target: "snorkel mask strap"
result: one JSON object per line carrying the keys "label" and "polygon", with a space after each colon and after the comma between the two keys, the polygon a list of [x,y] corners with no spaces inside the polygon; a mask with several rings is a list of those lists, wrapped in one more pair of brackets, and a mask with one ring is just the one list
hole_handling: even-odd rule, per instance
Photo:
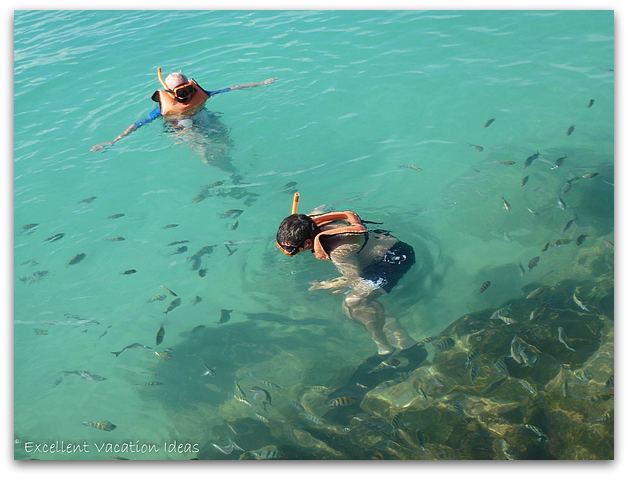
{"label": "snorkel mask strap", "polygon": [[174,92],[168,87],[163,78],[162,74],[162,70],[160,66],[158,66],[157,71],[158,78],[160,82],[164,88],[167,94],[170,96],[174,99],[176,99]]}

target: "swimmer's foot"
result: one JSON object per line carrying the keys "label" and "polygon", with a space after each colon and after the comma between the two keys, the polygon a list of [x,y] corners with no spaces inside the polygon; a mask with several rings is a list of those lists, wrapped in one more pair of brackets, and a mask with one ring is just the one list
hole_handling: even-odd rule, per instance
{"label": "swimmer's foot", "polygon": [[402,369],[404,370],[412,370],[418,367],[426,358],[428,354],[426,349],[424,345],[416,343],[412,346],[402,350],[396,355],[399,357],[404,357],[408,359],[408,365]]}

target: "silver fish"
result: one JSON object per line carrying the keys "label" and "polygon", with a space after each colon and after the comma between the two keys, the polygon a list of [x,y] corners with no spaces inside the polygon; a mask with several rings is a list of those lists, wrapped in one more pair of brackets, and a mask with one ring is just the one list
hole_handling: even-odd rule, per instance
{"label": "silver fish", "polygon": [[578,307],[585,311],[590,312],[590,311],[582,301],[576,296],[576,292],[574,291],[572,298]]}
{"label": "silver fish", "polygon": [[595,177],[599,175],[599,173],[597,172],[587,172],[580,177],[583,179],[590,179]]}
{"label": "silver fish", "polygon": [[533,366],[537,362],[540,352],[537,348],[527,343],[517,336],[515,335],[511,342],[511,356],[515,362],[525,367]]}
{"label": "silver fish", "polygon": [[63,373],[66,375],[70,375],[74,374],[79,376],[81,378],[88,381],[102,381],[106,380],[106,378],[90,372],[85,370],[75,370],[71,371],[64,371]]}
{"label": "silver fish", "polygon": [[203,376],[215,376],[216,374],[216,368],[207,366],[207,364],[203,362],[203,366],[205,369],[205,370],[202,375]]}
{"label": "silver fish", "polygon": [[572,218],[574,219],[569,220],[565,225],[562,230],[563,233],[567,231],[573,224],[576,220],[576,218]]}
{"label": "silver fish", "polygon": [[511,211],[511,207],[508,201],[502,196],[503,206],[506,211],[509,212]]}
{"label": "silver fish", "polygon": [[559,196],[558,201],[558,205],[561,210],[566,210],[566,204]]}
{"label": "silver fish", "polygon": [[568,156],[563,156],[556,159],[553,165],[553,166],[549,169],[554,170],[561,166],[566,158]]}
{"label": "silver fish", "polygon": [[231,454],[235,449],[241,450],[239,451],[244,451],[243,449],[236,444],[233,440],[229,440],[229,443],[226,445],[222,445],[222,446],[212,442],[211,443],[217,450],[226,455],[227,455]]}
{"label": "silver fish", "polygon": [[181,298],[177,298],[172,301],[171,302],[165,311],[162,313],[167,314],[176,308],[181,304]]}
{"label": "silver fish", "polygon": [[533,425],[527,424],[523,426],[530,431],[535,435],[536,435],[539,441],[546,441],[550,438],[537,427]]}
{"label": "silver fish", "polygon": [[566,342],[566,335],[564,331],[563,327],[558,327],[558,338],[559,342],[563,344],[567,349],[573,352],[577,351],[576,350],[569,346]]}
{"label": "silver fish", "polygon": [[538,214],[539,213],[530,208],[526,208],[528,212],[534,216],[537,216]]}
{"label": "silver fish", "polygon": [[526,297],[526,299],[534,299],[538,297],[543,294],[546,290],[546,288],[542,286],[531,291]]}

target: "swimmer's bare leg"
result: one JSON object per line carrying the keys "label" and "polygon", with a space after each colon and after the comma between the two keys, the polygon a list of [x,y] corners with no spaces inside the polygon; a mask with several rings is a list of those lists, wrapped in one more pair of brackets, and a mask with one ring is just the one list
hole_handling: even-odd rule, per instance
{"label": "swimmer's bare leg", "polygon": [[367,330],[370,334],[378,349],[378,354],[385,355],[393,352],[393,347],[389,344],[384,331],[385,317],[384,308],[378,301],[371,297],[353,291],[345,297],[343,304],[343,308],[348,317],[364,325]]}
{"label": "swimmer's bare leg", "polygon": [[397,349],[406,349],[416,344],[416,341],[410,337],[410,336],[400,323],[394,317],[386,317],[385,321],[384,330],[387,336]]}

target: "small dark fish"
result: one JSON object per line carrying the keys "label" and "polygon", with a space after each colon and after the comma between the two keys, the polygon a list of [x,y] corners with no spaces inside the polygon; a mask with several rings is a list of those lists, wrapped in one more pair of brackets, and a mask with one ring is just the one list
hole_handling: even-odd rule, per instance
{"label": "small dark fish", "polygon": [[530,166],[534,161],[540,157],[540,153],[538,152],[535,153],[527,158],[526,159],[524,163],[524,168],[526,168]]}
{"label": "small dark fish", "polygon": [[166,229],[178,227],[178,224],[168,224],[164,226],[163,225],[162,229]]}
{"label": "small dark fish", "polygon": [[467,369],[480,354],[480,350],[476,348],[475,348],[468,354],[465,360],[465,369]]}
{"label": "small dark fish", "polygon": [[575,130],[575,125],[573,125],[569,127],[566,133],[567,136],[570,136]]}
{"label": "small dark fish", "polygon": [[121,275],[129,275],[134,274],[138,271],[135,269],[128,269],[121,273]]}
{"label": "small dark fish", "polygon": [[205,277],[207,272],[207,269],[205,268],[203,268],[198,270],[198,275],[201,277]]}
{"label": "small dark fish", "polygon": [[191,241],[187,240],[177,240],[179,241],[175,241],[168,244],[168,246],[170,246],[182,244],[188,243]]}
{"label": "small dark fish", "polygon": [[164,338],[165,334],[165,329],[163,325],[162,323],[156,335],[156,345],[160,345],[162,342]]}
{"label": "small dark fish", "polygon": [[534,216],[538,216],[538,212],[537,212],[530,208],[526,208],[528,212]]}
{"label": "small dark fish", "polygon": [[567,231],[573,224],[576,220],[576,218],[572,218],[574,219],[569,220],[565,225],[562,230],[563,233]]}
{"label": "small dark fish", "polygon": [[207,366],[207,364],[203,362],[203,366],[205,369],[205,370],[202,375],[203,376],[215,376],[216,374],[216,368]]}
{"label": "small dark fish", "polygon": [[65,236],[65,233],[57,233],[59,234],[55,234],[45,239],[43,242],[54,242],[58,240],[59,240]]}
{"label": "small dark fish", "polygon": [[230,230],[235,230],[237,229],[239,225],[239,221],[236,220],[234,223],[229,226]]}
{"label": "small dark fish", "polygon": [[37,260],[33,259],[29,259],[29,260],[23,262],[19,265],[28,265],[35,266],[39,265],[39,262]]}
{"label": "small dark fish", "polygon": [[535,435],[537,436],[539,442],[541,442],[549,440],[549,438],[546,434],[542,432],[543,431],[534,425],[526,424],[523,426],[530,431]]}
{"label": "small dark fish", "polygon": [[482,395],[488,394],[494,391],[502,384],[508,379],[508,378],[507,374],[499,379],[494,382],[493,382],[480,391]]}
{"label": "small dark fish", "polygon": [[491,281],[486,281],[482,283],[479,290],[479,293],[483,293],[485,291],[490,287],[491,283]]}
{"label": "small dark fish", "polygon": [[595,177],[600,173],[596,172],[588,172],[581,176],[582,179],[590,179]]}
{"label": "small dark fish", "polygon": [[588,104],[587,107],[590,108],[594,105],[595,101],[594,99],[590,99]]}
{"label": "small dark fish", "polygon": [[186,246],[182,246],[178,248],[177,247],[176,251],[171,253],[170,255],[175,255],[185,253],[188,249],[188,247]]}
{"label": "small dark fish", "polygon": [[506,211],[509,212],[511,211],[511,207],[508,201],[502,196],[503,206]]}
{"label": "small dark fish", "polygon": [[202,201],[208,197],[209,193],[209,191],[204,189],[202,189],[200,193],[195,196],[192,200],[193,203],[198,203]]}
{"label": "small dark fish", "polygon": [[124,347],[121,351],[115,352],[110,352],[113,354],[117,357],[126,350],[129,349],[140,348],[147,349],[151,349],[151,347],[138,343],[134,343]]}
{"label": "small dark fish", "polygon": [[38,282],[42,279],[48,275],[49,271],[45,270],[43,271],[37,271],[33,273],[30,277],[28,276],[22,277],[21,276],[20,281],[25,282],[29,281],[27,282],[31,284]]}
{"label": "small dark fish", "polygon": [[586,240],[587,236],[586,234],[582,234],[578,236],[576,240],[576,245],[579,246]]}
{"label": "small dark fish", "polygon": [[541,251],[544,252],[546,252],[550,246],[550,242],[547,242]]}
{"label": "small dark fish", "polygon": [[231,209],[224,212],[219,216],[222,218],[236,218],[240,216],[244,211],[239,209]]}
{"label": "small dark fish", "polygon": [[195,305],[201,302],[202,300],[202,298],[201,297],[197,295],[192,300],[192,305]]}
{"label": "small dark fish", "polygon": [[419,428],[416,432],[416,437],[420,447],[423,450],[425,450],[425,443],[426,445],[425,436],[424,434]]}
{"label": "small dark fish", "polygon": [[159,301],[162,301],[166,299],[166,295],[162,294],[160,294],[151,298],[146,301],[147,303],[151,303]]}
{"label": "small dark fish", "polygon": [[150,387],[153,386],[159,386],[163,385],[163,382],[155,381],[148,381],[150,382],[146,382],[143,384],[141,385]]}
{"label": "small dark fish", "polygon": [[165,314],[167,314],[176,308],[181,304],[181,298],[177,298],[172,301],[171,302],[168,307],[164,313]]}
{"label": "small dark fish", "polygon": [[560,239],[556,240],[553,242],[553,246],[558,247],[568,244],[571,242],[571,239],[566,239]]}
{"label": "small dark fish", "polygon": [[556,159],[553,165],[553,166],[549,169],[554,170],[560,167],[563,163],[567,156],[565,155],[566,156],[562,156]]}
{"label": "small dark fish", "polygon": [[535,256],[529,261],[528,265],[528,269],[529,271],[533,269],[533,268],[537,266],[540,260],[540,256]]}
{"label": "small dark fish", "polygon": [[97,338],[100,339],[106,335],[107,335],[108,331],[111,327],[111,326],[110,324],[104,332],[103,330],[103,333]]}
{"label": "small dark fish", "polygon": [[30,233],[34,231],[39,225],[40,224],[32,223],[31,224],[27,224],[22,226],[22,232],[25,233]]}
{"label": "small dark fish", "polygon": [[34,328],[35,334],[35,335],[39,336],[48,335],[48,330],[44,329],[40,329],[36,328],[35,330]]}
{"label": "small dark fish", "polygon": [[231,318],[230,314],[234,310],[225,309],[221,309],[220,317],[218,323],[218,324],[222,324],[228,322]]}
{"label": "small dark fish", "polygon": [[413,170],[419,172],[423,171],[421,170],[423,169],[415,164],[410,163],[408,164],[401,164],[399,167],[401,168]]}
{"label": "small dark fish", "polygon": [[495,118],[492,118],[488,120],[484,125],[485,128],[489,127],[495,120]]}
{"label": "small dark fish", "polygon": [[572,188],[572,182],[574,182],[569,180],[562,186],[561,191],[561,193],[565,194],[569,192]]}
{"label": "small dark fish", "polygon": [[449,350],[454,347],[455,343],[455,341],[450,337],[444,337],[446,338],[439,339],[432,342],[432,345],[441,352],[443,352]]}
{"label": "small dark fish", "polygon": [[238,249],[231,249],[228,244],[225,243],[224,245],[228,252],[228,256],[230,256],[234,254],[237,250]]}
{"label": "small dark fish", "polygon": [[171,295],[175,297],[179,297],[178,296],[174,291],[163,285],[159,286]]}
{"label": "small dark fish", "polygon": [[474,385],[480,373],[480,368],[476,361],[472,361],[469,371],[469,375],[470,383]]}
{"label": "small dark fish", "polygon": [[558,205],[561,210],[566,210],[566,204],[559,196],[558,201]]}
{"label": "small dark fish", "polygon": [[79,203],[83,203],[88,204],[94,201],[97,197],[96,196],[93,196],[80,200]]}
{"label": "small dark fish", "polygon": [[289,189],[293,189],[298,183],[294,181],[290,181],[284,185],[282,189],[284,190]]}
{"label": "small dark fish", "polygon": [[532,321],[540,317],[544,312],[547,306],[547,304],[546,303],[542,303],[534,309],[531,312],[529,316],[529,320]]}
{"label": "small dark fish", "polygon": [[484,151],[484,147],[480,145],[473,144],[469,144],[469,146],[474,148],[477,152],[481,152]]}
{"label": "small dark fish", "polygon": [[516,161],[510,160],[502,160],[498,161],[498,164],[507,165],[515,165],[516,163]]}
{"label": "small dark fish", "polygon": [[105,240],[113,242],[124,241],[125,239],[124,237],[120,236],[115,236],[117,237],[113,237],[105,239]]}
{"label": "small dark fish", "polygon": [[357,400],[356,398],[349,396],[341,396],[330,400],[329,405],[331,408],[335,408],[347,406],[352,404],[356,402]]}
{"label": "small dark fish", "polygon": [[115,219],[120,218],[126,215],[123,213],[118,213],[108,216],[109,219]]}
{"label": "small dark fish", "polygon": [[498,372],[505,375],[509,375],[509,372],[504,360],[501,356],[494,362],[493,366],[496,370]]}
{"label": "small dark fish", "polygon": [[529,179],[529,176],[524,176],[521,180],[521,187],[524,187],[527,183]]}
{"label": "small dark fish", "polygon": [[89,427],[95,428],[99,430],[106,431],[111,431],[115,429],[116,427],[117,426],[107,420],[103,420],[105,421],[83,421],[82,424]]}
{"label": "small dark fish", "polygon": [[83,260],[86,256],[86,254],[84,253],[80,253],[76,255],[68,262],[68,265],[73,265],[77,264]]}

